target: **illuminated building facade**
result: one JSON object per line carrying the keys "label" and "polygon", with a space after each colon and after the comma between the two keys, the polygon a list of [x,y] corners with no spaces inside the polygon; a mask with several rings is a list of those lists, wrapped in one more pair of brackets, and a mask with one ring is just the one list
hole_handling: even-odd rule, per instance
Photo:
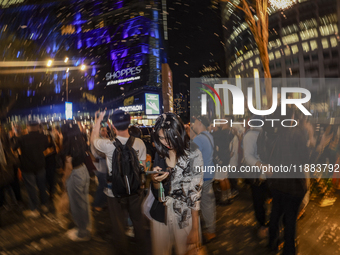
{"label": "illuminated building facade", "polygon": [[[163,23],[162,8],[166,8],[165,4],[160,1],[127,0],[119,1],[57,1],[53,2],[26,0],[15,3],[0,10],[0,31],[2,51],[0,57],[7,64],[0,67],[0,86],[3,94],[12,95],[16,93],[21,102],[16,104],[16,108],[31,108],[49,106],[65,102],[68,95],[69,101],[79,102],[80,111],[91,111],[91,104],[95,110],[100,105],[108,105],[113,108],[122,106],[125,94],[132,91],[143,88],[154,91],[159,94],[162,86],[162,63],[166,63],[166,46],[163,42],[167,27]],[[9,61],[20,61],[20,64],[8,67]],[[52,60],[51,65],[47,66],[48,59]]]}
{"label": "illuminated building facade", "polygon": [[[338,33],[340,12],[340,1],[336,0],[301,0],[286,11],[275,11],[271,6],[268,10],[269,14],[269,41],[268,48],[269,52],[270,70],[273,78],[294,78],[298,77],[323,78],[334,78],[339,77],[340,73],[339,56],[339,42],[340,38]],[[230,4],[225,4],[222,14],[225,41],[226,45],[227,72],[230,78],[239,75],[245,78],[254,76],[254,68],[258,69],[260,73],[260,77],[263,77],[263,71],[258,50],[252,35],[244,19],[243,14]]]}

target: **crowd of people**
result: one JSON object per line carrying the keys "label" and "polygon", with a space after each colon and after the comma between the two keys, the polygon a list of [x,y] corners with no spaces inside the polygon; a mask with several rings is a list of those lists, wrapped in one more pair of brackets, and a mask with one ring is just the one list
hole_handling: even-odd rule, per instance
{"label": "crowd of people", "polygon": [[[91,211],[100,212],[108,208],[112,224],[112,242],[116,254],[129,254],[129,240],[126,234],[127,229],[133,230],[133,235],[141,254],[172,254],[173,249],[179,254],[187,254],[192,250],[203,249],[202,242],[209,242],[216,238],[216,204],[229,207],[240,193],[240,181],[250,187],[255,217],[258,224],[258,237],[268,240],[268,250],[278,251],[282,241],[279,237],[280,230],[284,229],[284,243],[283,254],[296,254],[296,222],[303,214],[310,198],[316,195],[323,196],[320,206],[330,206],[336,201],[332,191],[339,187],[337,172],[299,171],[293,177],[270,171],[240,176],[239,172],[223,171],[204,171],[212,166],[232,166],[239,170],[241,166],[255,166],[260,169],[265,166],[326,164],[335,165],[340,161],[338,128],[333,125],[315,128],[312,124],[292,110],[287,111],[287,116],[299,124],[294,128],[293,121],[288,128],[273,122],[265,125],[261,116],[251,116],[254,125],[230,124],[233,117],[225,115],[226,123],[214,126],[207,116],[195,115],[187,125],[174,113],[162,113],[155,122],[150,139],[142,139],[141,129],[130,124],[130,114],[116,109],[106,122],[106,112],[97,112],[94,125],[88,130],[74,121],[65,121],[64,125],[44,128],[36,121],[27,122],[27,130],[22,130],[15,126],[0,129],[0,207],[9,205],[5,198],[11,197],[22,210],[25,217],[36,218],[49,212],[53,203],[61,213],[70,212],[76,227],[67,231],[66,235],[71,241],[84,242],[91,240]],[[96,179],[97,188],[93,203],[89,203],[89,187],[91,177]],[[27,191],[29,204],[27,210],[21,194],[21,178]],[[281,119],[278,109],[268,119]],[[271,214],[266,216],[266,203],[271,203]],[[59,193],[57,202],[55,193]],[[150,226],[149,233],[146,226]],[[150,235],[151,242],[147,240]]]}

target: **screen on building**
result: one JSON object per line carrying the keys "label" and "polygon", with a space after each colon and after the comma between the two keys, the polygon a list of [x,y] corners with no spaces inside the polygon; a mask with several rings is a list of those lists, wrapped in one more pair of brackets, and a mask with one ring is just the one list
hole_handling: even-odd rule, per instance
{"label": "screen on building", "polygon": [[159,96],[160,95],[156,94],[145,93],[145,105],[146,113],[147,115],[152,114],[160,114]]}

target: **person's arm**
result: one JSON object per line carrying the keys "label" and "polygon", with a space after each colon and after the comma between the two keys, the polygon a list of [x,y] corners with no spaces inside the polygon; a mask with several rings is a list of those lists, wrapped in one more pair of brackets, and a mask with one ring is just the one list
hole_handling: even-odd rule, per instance
{"label": "person's arm", "polygon": [[192,153],[197,153],[197,157],[195,154],[192,164],[190,167],[193,174],[192,179],[190,185],[188,194],[190,194],[187,204],[191,210],[192,218],[192,228],[187,238],[187,244],[199,243],[199,215],[201,195],[203,183],[203,159],[202,155],[200,151],[196,150],[197,151]]}
{"label": "person's arm", "polygon": [[73,169],[72,162],[72,157],[67,156],[65,161],[64,170],[64,174],[62,178],[62,180],[65,186],[66,186],[65,184],[67,179],[68,179],[71,174]]}
{"label": "person's arm", "polygon": [[103,112],[101,112],[97,120],[97,111],[95,115],[96,115],[95,122],[92,132],[91,137],[91,144],[94,144],[94,141],[97,139],[99,139],[100,128],[100,124],[104,117],[105,113],[105,111]]}
{"label": "person's arm", "polygon": [[247,164],[251,166],[258,166],[258,168],[261,164],[261,162],[258,158],[257,160],[255,153],[256,149],[256,139],[254,143],[253,139],[255,138],[248,133],[249,134],[244,137],[243,144],[244,154],[244,158]]}

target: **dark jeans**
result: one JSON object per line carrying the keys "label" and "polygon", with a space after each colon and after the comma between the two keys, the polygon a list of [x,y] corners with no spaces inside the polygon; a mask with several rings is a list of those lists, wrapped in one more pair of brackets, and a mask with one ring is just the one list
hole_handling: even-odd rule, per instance
{"label": "dark jeans", "polygon": [[[47,162],[46,165],[46,176],[47,186],[49,193],[50,199],[52,200],[54,192],[55,192],[56,178],[56,166],[55,162]],[[46,159],[46,160],[50,160],[51,161],[50,159]]]}
{"label": "dark jeans", "polygon": [[94,201],[92,205],[94,207],[104,207],[107,202],[107,197],[105,193],[104,192],[107,182],[107,174],[96,171],[95,173],[98,179],[99,184],[98,185],[95,195]]}
{"label": "dark jeans", "polygon": [[265,181],[260,184],[261,185],[253,184],[251,186],[253,205],[256,219],[261,226],[266,226],[266,213],[265,202],[266,200],[270,195],[269,189],[266,181]]}
{"label": "dark jeans", "polygon": [[113,245],[115,252],[114,254],[121,255],[126,254],[130,254],[127,236],[125,235],[126,225],[126,214],[128,213],[133,224],[134,229],[135,237],[139,250],[138,254],[146,254],[147,233],[145,229],[145,219],[144,215],[141,210],[141,204],[144,196],[136,194],[128,197],[120,198],[116,198],[108,197],[108,202],[110,214],[111,219],[113,227]]}
{"label": "dark jeans", "polygon": [[0,188],[0,207],[4,205],[5,199],[5,191],[10,189],[11,187],[13,191],[17,202],[21,202],[22,200],[21,192],[20,187],[20,185],[18,177],[18,169],[16,168],[13,169],[14,173],[14,179],[8,186]]}
{"label": "dark jeans", "polygon": [[273,199],[272,204],[272,210],[270,218],[269,231],[269,244],[272,249],[277,249],[278,244],[279,232],[279,223],[281,218],[283,217],[284,233],[284,239],[285,243],[284,246],[283,255],[292,255],[296,254],[295,246],[296,223],[299,207],[302,201],[303,197],[296,197],[292,195],[275,190],[272,190]]}
{"label": "dark jeans", "polygon": [[38,209],[39,203],[37,194],[36,189],[36,187],[38,187],[40,195],[40,201],[42,205],[46,205],[48,200],[48,196],[46,190],[46,174],[45,170],[40,170],[39,172],[35,173],[25,173],[23,172],[22,174],[25,184],[30,200],[30,210],[34,210]]}

